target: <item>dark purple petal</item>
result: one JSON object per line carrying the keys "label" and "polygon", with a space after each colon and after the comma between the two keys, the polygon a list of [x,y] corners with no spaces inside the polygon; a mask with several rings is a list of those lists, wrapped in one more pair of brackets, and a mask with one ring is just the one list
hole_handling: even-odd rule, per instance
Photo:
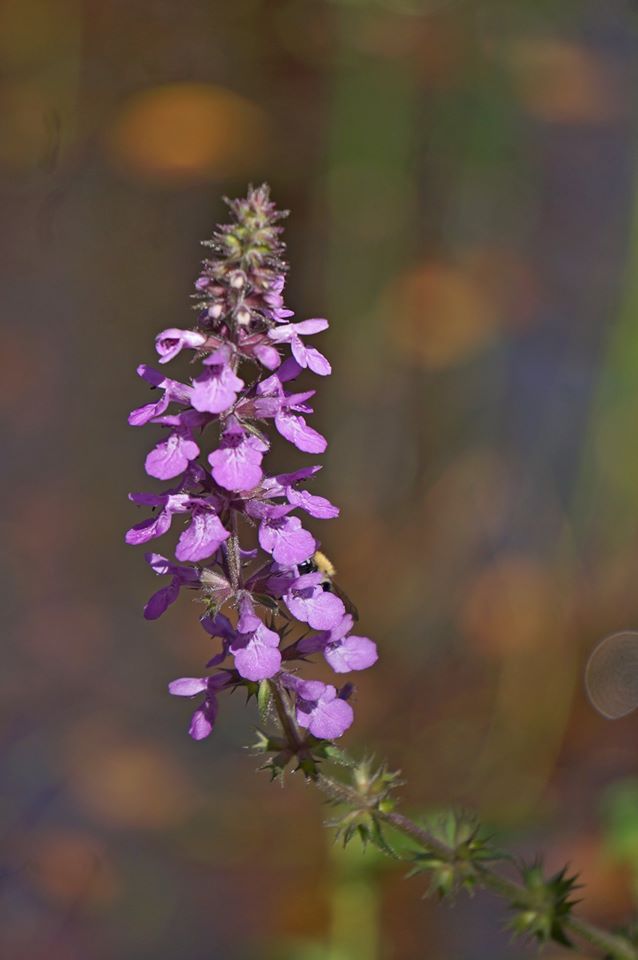
{"label": "dark purple petal", "polygon": [[213,638],[220,637],[230,642],[235,638],[236,632],[227,617],[219,613],[215,617],[207,616],[201,618],[201,624],[204,628]]}
{"label": "dark purple petal", "polygon": [[157,591],[148,601],[144,609],[144,618],[148,620],[154,620],[160,617],[170,605],[176,601],[179,595],[180,583],[178,577],[173,577],[171,583]]}
{"label": "dark purple petal", "polygon": [[323,468],[319,465],[314,465],[316,466],[305,467],[293,472],[277,475],[274,479],[280,483],[284,487],[288,487],[298,482],[309,479]]}
{"label": "dark purple petal", "polygon": [[281,383],[289,382],[297,378],[302,371],[302,367],[295,361],[293,357],[288,357],[281,365],[277,371],[276,375]]}
{"label": "dark purple petal", "polygon": [[229,645],[225,640],[222,644],[222,648],[220,652],[209,659],[206,663],[206,667],[208,668],[216,666],[222,662],[228,655],[228,651]]}
{"label": "dark purple petal", "polygon": [[[255,498],[247,501],[245,510],[246,514],[254,519],[263,520],[274,520],[285,516],[291,512],[294,508],[289,504],[274,504],[266,501],[262,501]],[[269,496],[276,496],[276,494],[270,493]]]}
{"label": "dark purple petal", "polygon": [[329,640],[330,634],[327,630],[319,633],[308,634],[299,640],[296,645],[296,650],[302,654],[309,654],[324,650],[326,645]]}
{"label": "dark purple petal", "polygon": [[192,738],[199,741],[206,738],[211,732],[213,728],[217,713],[217,701],[215,697],[207,698],[207,699],[201,707],[193,713],[189,729],[189,733]]}
{"label": "dark purple petal", "polygon": [[171,583],[158,591],[149,599],[144,610],[145,618],[151,620],[157,618],[177,599],[181,585],[197,586],[201,581],[198,573],[194,568],[181,566],[173,564],[160,554],[154,553],[146,553],[145,558],[155,573],[159,575],[172,575]]}

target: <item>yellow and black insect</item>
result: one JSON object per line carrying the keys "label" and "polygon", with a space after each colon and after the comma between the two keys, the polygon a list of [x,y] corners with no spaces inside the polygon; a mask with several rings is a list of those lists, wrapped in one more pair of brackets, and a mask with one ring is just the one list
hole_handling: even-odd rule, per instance
{"label": "yellow and black insect", "polygon": [[329,591],[340,597],[343,602],[347,612],[350,613],[355,620],[359,620],[358,610],[346,593],[335,583],[336,569],[328,557],[320,551],[315,551],[312,557],[298,565],[298,569],[300,574],[314,573],[318,572],[322,574],[321,584],[324,591]]}

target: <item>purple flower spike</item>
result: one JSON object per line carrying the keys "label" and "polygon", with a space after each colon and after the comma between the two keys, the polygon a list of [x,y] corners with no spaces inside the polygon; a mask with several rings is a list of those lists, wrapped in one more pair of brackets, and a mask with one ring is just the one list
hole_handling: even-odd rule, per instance
{"label": "purple flower spike", "polygon": [[[125,535],[127,544],[144,544],[170,531],[176,515],[184,515],[172,560],[154,552],[145,555],[155,574],[167,578],[143,609],[146,620],[158,619],[177,599],[182,588],[195,591],[201,623],[213,648],[207,652],[207,669],[233,660],[233,666],[211,677],[184,677],[169,684],[171,695],[200,698],[188,731],[196,741],[208,737],[216,721],[220,691],[270,681],[285,695],[283,704],[309,737],[339,738],[353,721],[348,686],[341,689],[281,672],[282,656],[288,663],[320,653],[336,673],[366,669],[378,659],[374,641],[352,633],[353,621],[339,596],[312,560],[318,544],[296,513],[301,510],[319,522],[337,517],[340,509],[328,500],[304,487],[322,467],[313,465],[269,476],[265,460],[276,432],[304,454],[323,454],[328,440],[309,424],[315,389],[294,390],[291,385],[303,372],[325,376],[332,372],[328,360],[304,340],[327,329],[328,321],[317,317],[293,323],[294,313],[283,300],[287,267],[279,213],[264,185],[229,203],[233,222],[216,228],[194,286],[195,318],[191,328],[172,327],[158,333],[155,343],[161,369],[141,363],[136,372],[156,394],[128,415],[131,426],[160,425],[165,432],[145,459],[146,474],[160,481],[171,481],[163,491],[130,494],[133,503],[152,509],[152,515],[134,524]],[[164,376],[163,366],[187,350],[195,367],[187,384]]]}
{"label": "purple flower spike", "polygon": [[163,364],[168,362],[180,353],[184,347],[196,349],[202,346],[205,342],[206,338],[200,333],[194,331],[175,328],[168,328],[156,336],[156,348],[160,358],[159,362]]}

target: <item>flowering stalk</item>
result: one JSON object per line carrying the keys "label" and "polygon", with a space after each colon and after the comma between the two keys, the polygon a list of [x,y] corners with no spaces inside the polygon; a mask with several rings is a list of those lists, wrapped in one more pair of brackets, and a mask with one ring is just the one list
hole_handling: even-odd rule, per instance
{"label": "flowering stalk", "polygon": [[[205,677],[182,677],[169,684],[170,694],[199,699],[188,730],[196,741],[208,737],[216,721],[219,694],[242,686],[257,700],[262,720],[275,720],[276,733],[260,732],[257,747],[274,777],[293,763],[342,810],[334,823],[346,844],[355,834],[391,856],[410,861],[413,873],[428,873],[432,889],[441,896],[485,886],[505,898],[513,912],[512,930],[569,947],[572,933],[614,960],[638,960],[635,939],[601,930],[572,915],[575,880],[564,871],[545,879],[539,863],[520,868],[520,881],[512,880],[493,866],[493,862],[513,859],[495,850],[467,815],[449,815],[442,829],[430,831],[396,811],[391,793],[399,784],[398,775],[350,760],[332,743],[352,725],[351,683],[336,686],[300,676],[299,668],[315,654],[321,654],[336,674],[367,669],[377,660],[376,646],[369,638],[353,633],[357,613],[333,587],[330,568],[314,535],[303,526],[297,511],[322,521],[338,516],[338,507],[305,488],[321,467],[314,464],[286,474],[267,475],[264,462],[274,431],[301,451],[315,455],[325,451],[326,439],[306,422],[314,389],[294,390],[290,385],[303,374],[330,375],[328,359],[303,339],[328,328],[324,318],[295,322],[283,299],[286,268],[278,213],[264,185],[229,203],[233,222],[218,229],[206,244],[211,250],[195,283],[196,322],[189,328],[169,328],[157,334],[156,349],[162,366],[191,352],[191,365],[180,379],[168,379],[162,371],[142,363],[137,373],[160,396],[130,413],[130,425],[156,424],[164,434],[144,461],[148,476],[171,484],[160,492],[130,493],[133,503],[152,508],[152,515],[133,526],[126,534],[128,544],[144,544],[169,532],[175,519],[184,521],[174,549],[174,560],[152,551],[145,556],[154,573],[171,579],[148,600],[143,614],[151,621],[162,615],[183,589],[193,591],[201,602],[199,623],[215,643]],[[352,768],[352,785],[326,776],[325,761],[336,761]],[[398,855],[386,837],[388,828],[408,838],[418,848]]]}
{"label": "flowering stalk", "polygon": [[[396,809],[395,791],[402,783],[398,775],[383,765],[374,769],[371,760],[356,762],[338,748],[324,744],[319,760],[323,760],[321,770],[308,777],[328,798],[329,803],[338,809],[337,815],[327,823],[346,846],[355,836],[366,846],[369,842],[383,853],[410,866],[409,876],[425,874],[429,881],[428,892],[441,898],[452,897],[463,890],[471,894],[482,887],[503,898],[512,915],[507,927],[513,934],[533,939],[541,944],[552,941],[569,950],[575,947],[572,938],[609,960],[638,960],[638,931],[631,928],[616,934],[573,915],[573,894],[580,886],[575,875],[569,876],[566,867],[546,878],[540,859],[528,865],[495,847],[472,814],[449,811],[432,826],[426,826],[407,817]],[[261,737],[256,746],[257,752],[276,755],[266,766],[278,771],[284,758],[294,755],[297,748],[291,707],[282,699],[276,712],[282,737]],[[325,774],[326,760],[350,769],[351,783]],[[408,848],[398,850],[392,833],[411,841]],[[505,864],[519,877],[513,879],[502,870]]]}
{"label": "flowering stalk", "polygon": [[[320,774],[316,782],[333,804],[348,808],[332,823],[347,843],[356,832],[365,843],[372,842],[383,852],[398,856],[391,848],[381,828],[387,826],[417,844],[418,849],[400,857],[413,865],[409,875],[424,873],[430,876],[430,891],[443,898],[464,889],[471,893],[478,888],[488,889],[505,900],[513,916],[507,927],[516,934],[531,937],[542,943],[552,940],[567,948],[573,948],[572,935],[605,957],[615,960],[638,960],[638,941],[632,931],[616,934],[573,915],[571,894],[578,888],[577,877],[567,875],[567,867],[546,879],[539,861],[529,865],[515,862],[510,856],[493,848],[472,816],[464,813],[447,813],[434,829],[428,829],[396,811],[389,794],[398,784],[398,777],[383,768],[373,771],[368,762],[353,764],[353,786]],[[508,860],[520,876],[519,880],[509,878],[491,863]]]}
{"label": "flowering stalk", "polygon": [[271,203],[267,186],[249,190],[247,198],[229,202],[233,222],[218,229],[206,245],[211,248],[195,284],[196,321],[190,329],[168,328],[155,337],[160,366],[190,351],[195,370],[178,381],[143,363],[137,373],[161,396],[130,413],[130,425],[157,424],[165,434],[145,459],[146,474],[172,484],[160,493],[130,493],[133,503],[153,507],[153,515],[132,527],[126,534],[127,543],[142,544],[168,532],[177,517],[186,521],[174,548],[175,562],[155,552],[145,556],[154,572],[171,580],[148,600],[144,617],[156,620],[177,598],[181,589],[196,591],[202,601],[200,624],[218,644],[206,666],[216,670],[203,677],[182,677],[168,686],[173,695],[202,698],[191,720],[190,733],[197,740],[207,737],[215,723],[219,693],[242,686],[265,702],[272,695],[293,705],[297,759],[310,772],[313,768],[313,751],[322,740],[339,738],[352,723],[351,685],[335,686],[299,676],[298,665],[319,652],[338,675],[366,668],[377,660],[375,643],[353,633],[354,618],[314,559],[319,543],[302,524],[298,511],[323,521],[338,516],[338,507],[305,488],[320,468],[317,464],[275,476],[265,473],[264,459],[270,448],[272,428],[303,452],[315,455],[325,451],[326,439],[306,422],[315,389],[294,390],[290,385],[305,372],[325,377],[332,371],[326,357],[303,340],[328,328],[325,318],[295,322],[283,299],[286,265],[279,221],[283,215]]}

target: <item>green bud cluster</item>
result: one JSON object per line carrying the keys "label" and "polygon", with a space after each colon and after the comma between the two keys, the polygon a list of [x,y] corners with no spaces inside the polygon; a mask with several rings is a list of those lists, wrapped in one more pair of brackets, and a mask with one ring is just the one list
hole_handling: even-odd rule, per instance
{"label": "green bud cluster", "polygon": [[[428,873],[431,881],[426,895],[436,895],[439,899],[456,894],[462,889],[472,894],[481,881],[481,865],[491,861],[505,859],[506,855],[493,848],[489,837],[485,836],[480,825],[472,814],[461,811],[447,811],[432,828],[432,837],[440,842],[436,850],[418,851],[413,855],[414,865],[408,876],[424,873]],[[441,855],[439,849],[445,850],[445,855]]]}
{"label": "green bud cluster", "polygon": [[553,940],[565,946],[572,946],[565,930],[565,921],[578,901],[572,899],[573,892],[580,887],[576,875],[568,876],[566,867],[549,878],[545,878],[541,862],[537,861],[531,865],[521,867],[522,891],[520,897],[514,899],[511,904],[511,909],[515,911],[515,915],[508,925],[516,934],[532,937],[543,943]]}
{"label": "green bud cluster", "polygon": [[268,268],[276,273],[284,273],[288,266],[282,260],[285,246],[280,237],[281,229],[277,222],[287,216],[288,211],[279,211],[271,200],[268,186],[264,184],[256,188],[251,187],[246,197],[226,201],[235,218],[234,222],[218,229],[211,240],[205,241],[204,245],[212,247],[216,258],[208,264],[210,277],[220,279],[235,269],[252,270],[259,268]]}
{"label": "green bud cluster", "polygon": [[[345,846],[357,836],[364,847],[371,844],[385,854],[411,865],[410,875],[427,873],[430,882],[428,892],[442,898],[465,891],[471,894],[479,887],[490,890],[506,902],[513,915],[507,926],[514,934],[533,938],[542,944],[551,941],[573,950],[572,936],[586,942],[607,960],[638,960],[638,939],[634,931],[617,934],[594,925],[571,913],[577,901],[573,895],[580,885],[566,867],[546,878],[540,861],[518,865],[519,879],[509,878],[494,862],[501,861],[515,865],[514,857],[495,848],[473,815],[460,811],[448,812],[431,824],[422,824],[408,818],[396,809],[394,792],[402,783],[398,772],[392,771],[385,765],[375,765],[371,757],[357,763],[329,741],[319,741],[298,728],[285,691],[270,679],[254,686],[250,693],[257,697],[262,721],[276,718],[278,731],[274,736],[260,731],[255,749],[269,758],[262,768],[270,771],[272,778],[280,777],[293,760],[309,782],[315,782],[339,813],[328,822]],[[347,782],[325,775],[322,767],[327,761],[347,767],[350,775]],[[396,851],[394,835],[402,842]]]}

